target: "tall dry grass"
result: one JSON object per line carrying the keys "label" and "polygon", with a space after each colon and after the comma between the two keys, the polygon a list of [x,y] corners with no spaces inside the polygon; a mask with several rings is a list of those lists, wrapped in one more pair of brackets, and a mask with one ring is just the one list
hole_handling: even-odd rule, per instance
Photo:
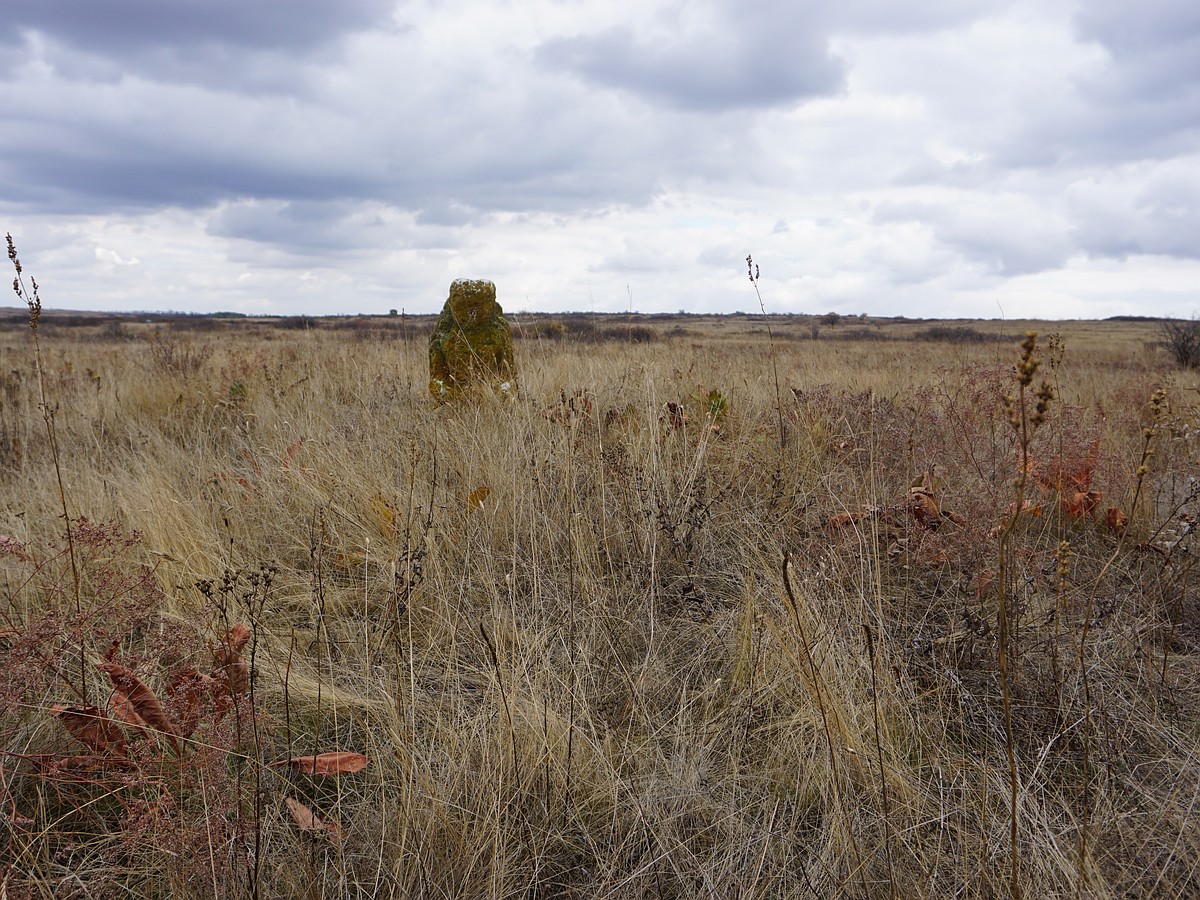
{"label": "tall dry grass", "polygon": [[[27,334],[5,329],[0,416],[3,888],[9,896],[790,897],[1195,896],[1200,889],[1197,601],[1193,541],[1200,420],[1194,379],[1119,331],[1076,352],[1069,325],[1035,351],[1056,395],[1036,433],[1014,430],[1001,398],[1018,392],[1016,342],[791,340],[779,325],[773,338],[779,393],[763,340],[707,325],[688,336],[640,344],[523,340],[519,399],[431,404],[423,334],[280,330],[223,321],[219,330],[59,328],[43,317],[41,354],[69,521],[64,518]],[[104,665],[126,667],[164,704],[162,729],[125,724]],[[74,739],[54,705],[80,706],[91,704],[126,747]],[[365,770],[325,777],[285,761],[335,751],[369,756]],[[65,538],[68,524],[79,558],[82,607],[76,610]],[[254,673],[238,690],[235,661]],[[1004,678],[997,640],[1004,610]]]}

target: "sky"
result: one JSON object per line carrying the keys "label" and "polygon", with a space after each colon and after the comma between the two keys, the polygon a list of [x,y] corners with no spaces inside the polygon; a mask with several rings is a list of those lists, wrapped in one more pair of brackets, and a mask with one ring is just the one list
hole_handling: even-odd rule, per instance
{"label": "sky", "polygon": [[0,19],[0,230],[10,231],[47,308],[293,314],[438,312],[455,277],[491,279],[506,311],[756,312],[761,309],[744,260],[753,254],[765,311],[984,318],[1099,318],[1124,314],[1191,316],[1200,310],[1200,4],[1193,0],[712,0],[457,0],[40,0],[11,4]]}

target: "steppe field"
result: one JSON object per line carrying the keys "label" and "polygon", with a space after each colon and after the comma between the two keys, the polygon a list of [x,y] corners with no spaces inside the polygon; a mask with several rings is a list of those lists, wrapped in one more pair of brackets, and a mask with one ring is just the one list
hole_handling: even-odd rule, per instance
{"label": "steppe field", "polygon": [[1200,590],[1194,517],[1200,514],[1200,372],[1176,367],[1153,322],[940,322],[824,316],[511,315],[520,374],[515,386],[437,406],[428,393],[428,316],[280,319],[42,313],[36,332],[25,309],[0,314],[0,898],[1183,898],[1200,896]]}

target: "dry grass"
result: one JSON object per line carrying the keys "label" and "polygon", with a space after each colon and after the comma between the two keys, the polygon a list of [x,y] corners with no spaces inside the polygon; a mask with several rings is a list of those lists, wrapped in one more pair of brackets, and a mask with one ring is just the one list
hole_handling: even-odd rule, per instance
{"label": "dry grass", "polygon": [[[1200,422],[1196,375],[1173,372],[1143,323],[1042,323],[1042,370],[1059,395],[1028,444],[1024,513],[1013,505],[1021,441],[1004,412],[1022,325],[1010,322],[996,341],[915,339],[931,323],[773,323],[782,402],[778,408],[761,316],[732,319],[644,323],[659,339],[641,343],[521,339],[521,397],[436,407],[427,399],[425,331],[363,328],[282,330],[242,321],[212,329],[42,323],[42,353],[84,602],[75,608],[62,512],[27,333],[0,331],[0,517],[2,854],[8,896],[343,897],[987,897],[1012,895],[1010,830],[1017,826],[1017,886],[1027,897],[1185,897],[1200,894],[1197,594],[1192,529]],[[133,671],[175,720],[197,719],[177,754],[172,734],[120,724],[127,755],[72,739],[53,705],[113,707],[106,657]],[[273,762],[338,750],[368,755],[363,771],[327,778]],[[221,681],[193,703],[167,683],[189,664]],[[1008,616],[1007,723],[996,634],[1001,601]],[[242,653],[254,679],[239,691],[229,655]],[[250,630],[240,652],[220,641],[238,625]],[[850,328],[876,329],[892,339],[835,338]],[[728,401],[718,422],[706,415],[714,388]],[[1103,493],[1090,511],[1074,494]]]}

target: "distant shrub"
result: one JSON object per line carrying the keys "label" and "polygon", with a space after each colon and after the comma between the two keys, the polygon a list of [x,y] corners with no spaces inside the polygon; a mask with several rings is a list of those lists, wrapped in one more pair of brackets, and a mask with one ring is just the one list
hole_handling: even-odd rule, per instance
{"label": "distant shrub", "polygon": [[106,321],[105,317],[90,315],[68,314],[49,316],[42,320],[44,324],[67,328],[92,327],[102,325]]}
{"label": "distant shrub", "polygon": [[161,374],[181,376],[186,377],[195,375],[202,369],[212,355],[213,347],[210,343],[197,343],[165,334],[160,329],[156,329],[149,339],[150,357],[154,369]]}
{"label": "distant shrub", "polygon": [[319,320],[314,317],[303,315],[298,316],[291,316],[281,317],[275,324],[277,328],[288,330],[308,330],[318,328]]}
{"label": "distant shrub", "polygon": [[1185,368],[1194,369],[1200,368],[1200,320],[1167,319],[1163,321],[1160,327],[1163,345],[1177,364]]}
{"label": "distant shrub", "polygon": [[563,322],[555,320],[540,322],[513,330],[514,337],[519,337],[543,340],[561,340],[568,336],[568,328]]}
{"label": "distant shrub", "polygon": [[171,326],[172,330],[180,331],[199,332],[211,332],[220,327],[218,322],[215,318],[207,316],[189,316],[176,319],[171,322]]}
{"label": "distant shrub", "polygon": [[979,344],[1007,340],[1004,336],[989,334],[968,326],[955,326],[938,324],[914,333],[913,339],[958,344]]}
{"label": "distant shrub", "polygon": [[877,341],[889,341],[894,339],[892,336],[882,331],[870,328],[840,328],[835,331],[827,332],[824,339],[839,341]]}
{"label": "distant shrub", "polygon": [[656,342],[659,338],[659,334],[656,330],[646,326],[631,326],[627,329],[617,328],[609,330],[615,340],[626,340],[633,343],[649,343]]}
{"label": "distant shrub", "polygon": [[[569,323],[555,322],[544,323],[540,326],[535,326],[535,335],[537,327],[558,326],[563,328],[567,339],[583,343],[602,343],[613,342],[636,343],[652,343],[660,340],[661,336],[658,330],[648,325],[625,323],[601,326],[589,318],[572,318]],[[557,329],[551,329],[552,335],[557,333]]]}

